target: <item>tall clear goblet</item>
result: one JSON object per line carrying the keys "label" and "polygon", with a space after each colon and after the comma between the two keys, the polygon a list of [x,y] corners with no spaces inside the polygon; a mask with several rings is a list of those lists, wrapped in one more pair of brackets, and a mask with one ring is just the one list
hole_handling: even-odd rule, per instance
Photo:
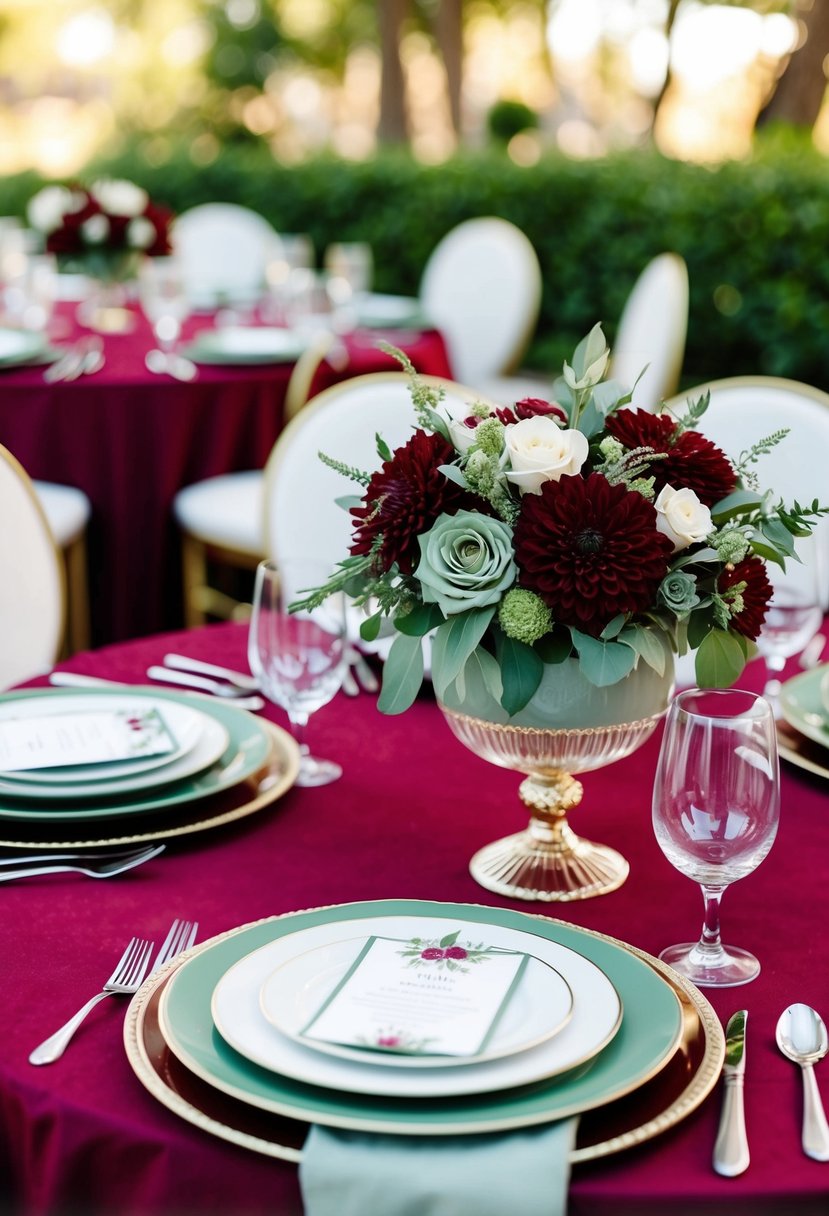
{"label": "tall clear goblet", "polygon": [[331,572],[328,567],[310,560],[298,559],[279,562],[262,561],[257,568],[248,646],[249,663],[264,695],[286,711],[301,752],[298,786],[315,786],[327,784],[341,777],[342,769],[337,763],[313,757],[302,740],[310,715],[332,699],[342,684],[346,659],[345,613],[342,596],[332,595],[317,608],[288,611],[306,593],[325,584]]}
{"label": "tall clear goblet", "polygon": [[152,327],[160,351],[167,357],[173,354],[181,332],[183,322],[189,314],[190,308],[182,266],[176,257],[152,257],[145,260],[139,269],[138,280],[139,299],[143,310]]}
{"label": "tall clear goblet", "polygon": [[756,978],[761,966],[755,956],[743,949],[721,944],[719,911],[722,895],[729,884],[751,873],[766,857],[775,839],[779,815],[779,769],[774,719],[770,703],[756,694],[735,689],[715,690],[690,689],[676,696],[668,712],[653,792],[653,823],[658,844],[673,867],[701,884],[705,907],[702,933],[699,942],[674,945],[661,952],[660,957],[698,985],[720,987],[736,986]]}

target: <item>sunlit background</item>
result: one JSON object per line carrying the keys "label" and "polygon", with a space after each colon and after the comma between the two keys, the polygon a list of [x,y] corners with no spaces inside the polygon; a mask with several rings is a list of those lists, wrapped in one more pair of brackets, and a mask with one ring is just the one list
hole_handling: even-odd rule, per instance
{"label": "sunlit background", "polygon": [[[0,0],[0,174],[32,169],[52,178],[76,175],[93,156],[138,142],[150,163],[163,164],[175,139],[186,138],[194,164],[208,164],[228,141],[263,141],[281,163],[292,163],[324,150],[355,160],[369,159],[378,148],[384,56],[388,51],[377,1],[370,0]],[[402,24],[394,33],[404,84],[408,145],[420,161],[437,164],[463,146],[480,147],[490,138],[489,117],[496,102],[518,102],[529,108],[535,120],[511,136],[506,147],[516,164],[532,164],[549,148],[577,157],[597,157],[610,150],[650,144],[673,158],[711,163],[748,154],[757,116],[787,58],[804,37],[803,16],[811,1],[723,5],[681,0],[558,0],[506,3],[489,0],[452,0],[463,21],[459,114],[453,122],[449,64],[441,46],[440,2],[386,0],[385,18],[400,11]],[[829,119],[815,122],[814,139],[820,149],[829,148]]]}

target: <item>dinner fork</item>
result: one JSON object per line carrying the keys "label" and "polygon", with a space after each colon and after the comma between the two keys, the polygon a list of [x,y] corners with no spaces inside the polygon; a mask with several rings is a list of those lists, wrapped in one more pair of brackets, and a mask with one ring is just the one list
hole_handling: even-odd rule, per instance
{"label": "dinner fork", "polygon": [[52,873],[67,872],[76,872],[95,878],[108,878],[127,871],[160,854],[165,848],[164,844],[147,848],[96,855],[48,854],[14,858],[0,858],[0,882]]}
{"label": "dinner fork", "polygon": [[35,1065],[48,1064],[58,1059],[63,1053],[75,1032],[89,1012],[102,1000],[113,994],[132,995],[144,981],[154,944],[146,940],[133,937],[109,979],[103,986],[102,991],[93,997],[66,1023],[56,1032],[31,1052],[29,1062]]}

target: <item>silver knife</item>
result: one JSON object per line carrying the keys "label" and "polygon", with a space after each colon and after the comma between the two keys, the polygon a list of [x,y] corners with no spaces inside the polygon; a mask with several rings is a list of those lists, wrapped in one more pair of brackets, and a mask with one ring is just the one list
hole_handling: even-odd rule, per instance
{"label": "silver knife", "polygon": [[745,1039],[747,1016],[747,1010],[741,1010],[732,1015],[726,1027],[726,1048],[723,1072],[724,1090],[719,1129],[713,1152],[713,1164],[716,1172],[727,1177],[733,1177],[742,1173],[748,1168],[750,1157],[745,1125],[744,1101]]}

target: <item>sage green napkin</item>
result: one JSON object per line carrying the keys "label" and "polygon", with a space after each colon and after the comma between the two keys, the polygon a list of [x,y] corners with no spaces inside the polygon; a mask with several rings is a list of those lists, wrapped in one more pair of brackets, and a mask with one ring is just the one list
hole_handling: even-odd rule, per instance
{"label": "sage green napkin", "polygon": [[578,1119],[570,1119],[506,1133],[442,1137],[375,1135],[313,1125],[305,1143],[299,1173],[306,1216],[471,1216],[501,1216],[511,1212],[526,1216],[565,1216],[570,1169],[569,1157],[575,1138]]}

